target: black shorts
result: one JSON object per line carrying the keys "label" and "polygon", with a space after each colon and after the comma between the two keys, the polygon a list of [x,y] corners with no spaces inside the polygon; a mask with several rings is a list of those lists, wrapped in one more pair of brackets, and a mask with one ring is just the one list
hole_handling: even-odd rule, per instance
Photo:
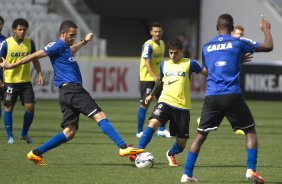
{"label": "black shorts", "polygon": [[[140,81],[140,103],[144,103],[147,96],[149,96],[153,89],[155,85],[155,82],[153,81]],[[157,99],[159,98],[161,94],[161,90],[160,90],[156,93],[155,98]]]}
{"label": "black shorts", "polygon": [[79,117],[80,113],[90,118],[92,117],[99,112],[101,112],[101,108],[97,105],[96,101],[90,95],[82,86],[77,84],[70,83],[66,85],[61,87],[60,86],[59,95],[59,99],[61,110],[63,114],[63,120],[61,124],[62,129],[63,128],[69,124],[76,124],[77,128],[78,128],[79,121]]}
{"label": "black shorts", "polygon": [[189,132],[190,118],[190,114],[189,110],[181,109],[176,108],[168,105],[168,104],[161,102],[156,104],[150,118],[148,119],[156,119],[160,121],[162,125],[163,124],[170,120],[170,128],[169,126],[171,136],[176,136],[180,138],[189,138]]}
{"label": "black shorts", "polygon": [[231,94],[229,95],[207,96],[205,98],[198,131],[203,133],[208,132],[213,130],[217,130],[224,117],[226,117],[232,126],[233,130],[239,129],[244,130],[255,127],[255,123],[252,115],[242,95],[243,94]]}
{"label": "black shorts", "polygon": [[5,83],[4,86],[4,105],[9,106],[14,106],[19,96],[23,106],[25,103],[30,103],[34,104],[35,102],[35,97],[33,88],[31,82],[28,82],[24,83]]}

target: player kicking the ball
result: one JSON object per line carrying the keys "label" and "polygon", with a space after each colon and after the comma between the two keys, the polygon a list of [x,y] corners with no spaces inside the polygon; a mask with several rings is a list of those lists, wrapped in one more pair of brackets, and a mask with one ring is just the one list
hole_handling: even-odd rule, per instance
{"label": "player kicking the ball", "polygon": [[166,156],[171,167],[177,167],[176,154],[180,153],[184,150],[189,134],[190,112],[191,107],[190,86],[190,82],[192,73],[201,73],[205,75],[207,74],[207,70],[201,66],[196,60],[188,58],[183,58],[182,55],[183,43],[178,39],[174,39],[169,41],[168,45],[170,60],[162,62],[160,66],[160,77],[157,81],[150,95],[146,98],[145,103],[149,104],[152,100],[154,96],[161,88],[163,86],[160,97],[151,115],[148,126],[141,137],[138,144],[138,148],[144,149],[151,140],[154,133],[160,126],[165,124],[170,120],[170,132],[173,137],[175,135],[176,141],[170,149],[166,152]]}
{"label": "player kicking the ball", "polygon": [[36,149],[31,151],[27,155],[28,159],[39,165],[46,165],[45,161],[43,160],[42,155],[48,151],[72,139],[78,129],[80,113],[96,121],[102,132],[104,132],[119,148],[119,156],[126,156],[134,154],[138,154],[144,152],[144,149],[138,149],[131,147],[129,147],[116,131],[107,118],[105,113],[101,109],[96,102],[82,86],[82,82],[81,73],[77,62],[74,57],[74,53],[76,52],[94,38],[93,33],[87,34],[84,39],[77,43],[73,44],[77,34],[77,25],[73,22],[68,20],[62,22],[59,31],[60,37],[55,41],[50,43],[42,49],[21,59],[18,63],[9,64],[5,59],[1,65],[4,69],[10,69],[29,62],[34,59],[39,59],[43,57],[49,56],[54,69],[54,81],[56,86],[59,87],[59,98],[61,110],[63,114],[63,120],[61,124],[63,131],[53,137]]}

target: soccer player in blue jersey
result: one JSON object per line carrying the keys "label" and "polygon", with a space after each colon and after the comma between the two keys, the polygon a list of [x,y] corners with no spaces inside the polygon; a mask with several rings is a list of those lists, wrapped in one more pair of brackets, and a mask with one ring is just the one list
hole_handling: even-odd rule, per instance
{"label": "soccer player in blue jersey", "polygon": [[[3,70],[1,67],[0,72],[0,100],[3,100],[4,96],[4,92],[3,87],[4,89],[3,80]],[[0,16],[0,48],[1,50],[1,45],[2,41],[3,41],[7,38],[1,33],[5,22],[2,16]],[[0,118],[2,114],[1,102],[0,105]]]}
{"label": "soccer player in blue jersey", "polygon": [[75,44],[74,41],[77,35],[77,25],[72,21],[66,20],[61,23],[59,30],[59,39],[46,45],[43,49],[36,52],[22,59],[18,63],[9,64],[4,60],[1,66],[7,69],[17,67],[35,58],[39,59],[43,57],[49,56],[52,65],[54,69],[54,81],[56,86],[59,87],[59,98],[61,110],[63,114],[63,119],[61,125],[63,131],[56,135],[36,149],[31,151],[27,155],[28,159],[39,165],[46,165],[46,164],[42,157],[44,153],[72,139],[78,129],[80,113],[96,121],[102,132],[103,132],[120,148],[119,153],[120,156],[126,156],[139,153],[144,152],[144,149],[138,149],[128,146],[116,131],[107,118],[105,113],[101,109],[96,102],[82,86],[82,78],[78,63],[74,57],[74,54],[81,48],[94,38],[94,33],[88,33],[83,40]]}
{"label": "soccer player in blue jersey", "polygon": [[[23,127],[20,133],[19,138],[24,140],[28,143],[33,143],[33,141],[28,134],[28,132],[33,121],[34,115],[35,97],[31,81],[30,62],[17,68],[9,70],[4,70],[4,124],[8,139],[8,144],[14,144],[14,139],[12,131],[13,124],[13,120],[12,115],[14,107],[19,96],[25,110],[23,121]],[[13,35],[9,37],[3,41],[1,47],[0,56],[5,58],[9,63],[14,63],[18,61],[22,58],[36,51],[35,45],[33,41],[25,36],[27,32],[29,25],[27,20],[20,18],[18,18],[13,21],[12,26]],[[40,64],[37,59],[33,59],[32,61],[35,68],[38,74],[38,81],[39,85],[43,86],[44,84],[43,77],[41,69]]]}
{"label": "soccer player in blue jersey", "polygon": [[143,133],[139,141],[138,148],[144,149],[151,140],[154,133],[162,124],[166,124],[170,120],[170,131],[171,135],[176,137],[176,141],[171,148],[166,152],[166,156],[171,167],[177,167],[178,165],[175,155],[181,153],[185,148],[187,140],[189,137],[190,111],[191,107],[190,84],[191,76],[193,72],[207,75],[207,70],[201,66],[196,60],[182,57],[183,51],[183,43],[178,39],[174,39],[168,42],[168,48],[170,60],[162,62],[160,66],[160,76],[157,81],[155,86],[149,96],[146,98],[145,103],[150,103],[154,96],[161,88],[163,86],[160,97],[149,119],[149,124]]}
{"label": "soccer player in blue jersey", "polygon": [[196,182],[199,180],[193,177],[193,172],[196,161],[202,145],[205,141],[210,131],[217,130],[224,117],[226,117],[230,123],[233,129],[239,128],[245,132],[246,136],[247,171],[245,177],[249,180],[255,181],[255,183],[264,183],[264,180],[256,169],[258,149],[258,141],[255,128],[255,122],[251,113],[243,97],[239,82],[241,57],[246,53],[263,52],[269,52],[273,50],[273,41],[270,29],[270,23],[261,16],[260,26],[265,38],[263,43],[259,43],[243,37],[237,38],[231,36],[231,32],[233,31],[233,19],[231,15],[227,14],[223,14],[218,17],[217,26],[218,35],[212,39],[202,47],[202,54],[203,64],[208,70],[206,93],[197,134],[190,147],[187,157],[183,175],[180,182]]}
{"label": "soccer player in blue jersey", "polygon": [[[138,117],[137,121],[138,121],[136,137],[140,138],[143,133],[143,128],[144,122],[146,118],[146,113],[148,109],[150,104],[145,104],[145,99],[151,92],[160,73],[159,69],[160,64],[164,59],[165,49],[165,45],[163,40],[161,39],[163,34],[163,28],[162,24],[158,22],[151,23],[150,33],[152,37],[143,44],[142,52],[140,62],[139,72],[140,98],[140,105],[138,109]],[[156,134],[160,137],[164,137],[169,138],[171,137],[169,131],[165,129],[165,125],[161,125]],[[160,91],[154,95],[157,100],[160,95]]]}

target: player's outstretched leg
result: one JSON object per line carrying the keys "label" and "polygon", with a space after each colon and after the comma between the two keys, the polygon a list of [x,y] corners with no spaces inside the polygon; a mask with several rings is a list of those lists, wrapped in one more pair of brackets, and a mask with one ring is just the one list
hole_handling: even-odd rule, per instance
{"label": "player's outstretched leg", "polygon": [[47,165],[43,159],[42,160],[42,155],[46,152],[68,141],[68,140],[64,133],[62,132],[53,137],[36,149],[31,151],[27,154],[28,159],[34,162],[35,164],[40,165]]}
{"label": "player's outstretched leg", "polygon": [[127,145],[125,142],[117,132],[111,124],[108,119],[103,119],[98,122],[98,125],[102,132],[104,132],[116,145],[120,148],[119,151],[119,155],[122,156],[135,155],[144,152],[144,149],[138,149]]}

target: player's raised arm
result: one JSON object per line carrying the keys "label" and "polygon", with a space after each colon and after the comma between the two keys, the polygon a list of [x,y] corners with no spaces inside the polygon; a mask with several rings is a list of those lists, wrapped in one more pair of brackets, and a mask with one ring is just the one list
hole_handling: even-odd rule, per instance
{"label": "player's raised arm", "polygon": [[19,60],[18,62],[14,63],[10,63],[5,60],[7,59],[2,58],[3,62],[1,64],[0,62],[0,66],[4,69],[12,69],[17,67],[23,64],[25,64],[33,60],[39,59],[44,57],[47,56],[45,52],[42,50],[40,50],[32,54],[28,55],[25,57]]}
{"label": "player's raised arm", "polygon": [[79,42],[75,44],[70,47],[73,53],[77,52],[80,48],[88,43],[88,42],[93,40],[94,38],[94,33],[88,33],[85,37],[84,39]]}
{"label": "player's raised arm", "polygon": [[260,23],[260,27],[263,32],[264,32],[265,38],[264,43],[260,43],[258,49],[257,47],[256,52],[269,52],[273,50],[273,41],[272,36],[270,31],[271,27],[270,22],[267,20],[265,20],[263,14],[261,17]]}

